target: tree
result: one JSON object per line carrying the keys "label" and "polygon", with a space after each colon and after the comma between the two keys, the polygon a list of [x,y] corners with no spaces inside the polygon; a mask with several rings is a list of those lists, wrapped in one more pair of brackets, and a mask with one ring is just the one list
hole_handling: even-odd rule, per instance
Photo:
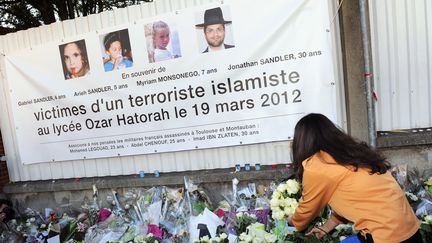
{"label": "tree", "polygon": [[114,9],[115,8],[121,8],[136,4],[143,2],[152,2],[152,0],[2,0],[0,3],[0,35],[2,35],[13,32],[52,23],[56,21],[60,21],[88,15]]}

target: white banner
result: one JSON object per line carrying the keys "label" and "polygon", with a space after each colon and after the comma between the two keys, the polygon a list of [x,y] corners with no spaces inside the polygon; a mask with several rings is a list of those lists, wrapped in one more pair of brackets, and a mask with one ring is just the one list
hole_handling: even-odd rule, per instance
{"label": "white banner", "polygon": [[190,8],[128,24],[72,37],[61,43],[53,43],[6,56],[6,76],[11,93],[13,113],[21,161],[27,164],[31,163],[166,152],[287,140],[292,138],[294,126],[298,119],[309,112],[320,112],[334,119],[336,115],[336,91],[332,60],[331,39],[327,1],[317,0],[285,0],[259,1],[237,0],[195,8]]}

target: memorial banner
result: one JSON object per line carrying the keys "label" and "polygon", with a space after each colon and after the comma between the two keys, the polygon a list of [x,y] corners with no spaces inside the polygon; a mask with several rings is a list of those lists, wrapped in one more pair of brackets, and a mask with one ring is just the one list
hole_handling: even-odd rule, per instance
{"label": "memorial banner", "polygon": [[336,116],[336,90],[332,59],[330,24],[328,1],[316,0],[283,0],[261,1],[236,0],[199,7],[189,8],[127,24],[87,33],[79,36],[71,36],[59,43],[51,43],[5,56],[6,78],[10,93],[13,117],[21,162],[26,164],[44,162],[144,154],[280,141],[292,139],[295,122],[304,115],[311,112],[320,112],[334,120]]}

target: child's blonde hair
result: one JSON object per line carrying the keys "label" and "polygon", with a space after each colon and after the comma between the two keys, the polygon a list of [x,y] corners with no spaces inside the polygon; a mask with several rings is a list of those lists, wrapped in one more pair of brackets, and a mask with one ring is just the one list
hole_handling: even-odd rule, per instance
{"label": "child's blonde hair", "polygon": [[157,29],[167,29],[169,33],[170,30],[169,27],[167,23],[162,21],[156,21],[158,22],[154,22],[153,25],[152,29],[153,35],[153,42],[154,48],[157,48],[154,37],[155,37],[155,36]]}

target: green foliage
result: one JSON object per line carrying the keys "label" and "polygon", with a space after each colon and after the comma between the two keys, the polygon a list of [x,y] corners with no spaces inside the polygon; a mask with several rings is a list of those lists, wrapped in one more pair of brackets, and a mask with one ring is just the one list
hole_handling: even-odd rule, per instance
{"label": "green foliage", "polygon": [[247,213],[241,213],[241,215],[237,216],[236,222],[237,230],[238,235],[242,234],[240,233],[246,232],[246,228],[250,225],[257,222],[257,218]]}
{"label": "green foliage", "polygon": [[117,8],[123,8],[128,6],[145,2],[152,2],[152,0],[96,0],[26,0],[6,0],[0,2],[0,35],[17,31],[52,23],[61,20],[73,19],[77,17],[85,16]]}
{"label": "green foliage", "polygon": [[427,223],[422,222],[420,228],[420,232],[422,236],[424,242],[432,242],[432,225]]}

